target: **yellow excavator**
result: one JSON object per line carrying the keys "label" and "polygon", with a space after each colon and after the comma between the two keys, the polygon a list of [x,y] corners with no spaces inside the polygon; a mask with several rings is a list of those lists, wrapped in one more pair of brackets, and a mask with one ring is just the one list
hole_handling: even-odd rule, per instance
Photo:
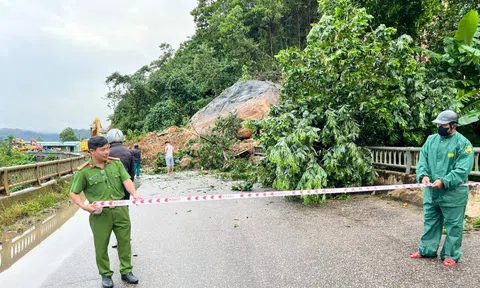
{"label": "yellow excavator", "polygon": [[26,143],[23,139],[17,138],[13,138],[12,145],[13,143],[13,149],[19,151],[37,151],[43,148],[41,144],[40,146],[37,142],[37,140],[33,139],[30,140],[30,143]]}
{"label": "yellow excavator", "polygon": [[13,138],[12,143],[13,149],[19,151],[24,151],[28,150],[26,146],[26,144],[24,140],[19,138]]}
{"label": "yellow excavator", "polygon": [[[92,124],[90,126],[90,137],[98,136],[102,136],[102,128],[101,123],[99,117],[96,117]],[[83,152],[88,152],[88,139],[81,141],[80,146],[80,150]]]}

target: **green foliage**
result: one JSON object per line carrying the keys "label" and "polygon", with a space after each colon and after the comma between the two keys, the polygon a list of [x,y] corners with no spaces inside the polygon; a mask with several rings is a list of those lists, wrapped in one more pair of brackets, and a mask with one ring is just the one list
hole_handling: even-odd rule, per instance
{"label": "green foliage", "polygon": [[429,72],[428,77],[433,81],[441,83],[452,91],[452,95],[456,100],[455,106],[451,107],[462,116],[459,121],[459,125],[467,125],[478,121],[480,114],[480,33],[478,17],[478,13],[472,10],[465,15],[460,21],[459,26],[454,38],[450,37],[445,37],[444,42],[444,50],[442,54],[436,53],[432,51],[424,49],[419,49],[430,57],[430,61],[426,65]]}
{"label": "green foliage", "polygon": [[443,0],[441,6],[440,4],[434,12],[433,21],[425,25],[423,34],[421,38],[423,45],[427,47],[429,50],[437,52],[443,51],[445,37],[452,37],[462,17],[472,9],[480,9],[480,3],[476,0]]}
{"label": "green foliage", "polygon": [[125,135],[126,139],[126,141],[129,141],[138,142],[146,136],[146,133],[143,133],[135,132],[130,129],[128,130],[127,130]]}
{"label": "green foliage", "polygon": [[249,181],[243,181],[242,183],[238,184],[232,186],[232,191],[251,191],[253,187],[253,182]]}
{"label": "green foliage", "polygon": [[47,155],[44,160],[44,162],[52,161],[57,160],[59,159],[55,156],[53,155]]}
{"label": "green foliage", "polygon": [[74,130],[70,127],[66,127],[59,135],[60,141],[64,142],[69,141],[78,141],[77,135],[76,137]]}
{"label": "green foliage", "polygon": [[281,50],[292,46],[305,47],[305,37],[310,28],[310,23],[318,19],[317,0],[225,0],[215,1],[199,0],[197,6],[192,12],[197,28],[195,35],[180,45],[179,49],[175,51],[167,44],[160,45],[161,53],[159,58],[130,75],[123,75],[117,72],[111,74],[105,81],[110,90],[105,97],[115,112],[109,117],[114,126],[124,131],[146,132],[160,130],[169,126],[182,124],[211,100],[240,79],[249,79],[278,80],[277,65],[273,56]]}
{"label": "green foliage", "polygon": [[220,175],[222,179],[231,180],[241,180],[248,181],[254,183],[258,182],[258,176],[260,167],[255,163],[243,158],[230,159],[225,162],[222,168],[219,169]]}
{"label": "green foliage", "polygon": [[442,6],[442,1],[434,0],[355,0],[353,2],[366,9],[369,14],[373,15],[372,26],[375,27],[384,24],[389,27],[396,27],[398,36],[405,34],[409,35],[416,39],[420,36],[426,24],[430,24]]}
{"label": "green foliage", "polygon": [[143,131],[161,131],[168,127],[181,124],[182,120],[181,108],[179,107],[177,103],[172,100],[167,100],[165,101],[159,102],[152,107],[144,123]]}
{"label": "green foliage", "polygon": [[[262,182],[278,189],[307,189],[325,187],[361,186],[371,184],[375,176],[369,152],[359,146],[378,145],[421,145],[429,131],[432,117],[453,103],[450,92],[441,86],[433,89],[425,81],[425,70],[416,62],[412,39],[408,35],[394,39],[395,29],[381,25],[373,29],[369,27],[373,18],[363,9],[357,8],[348,0],[318,1],[322,18],[312,28],[308,36],[308,46],[302,51],[291,49],[283,51],[277,56],[285,79],[281,94],[281,105],[272,108],[266,119],[249,123],[266,149],[267,156],[262,163]],[[305,204],[325,200],[320,196],[306,196]]]}
{"label": "green foliage", "polygon": [[472,10],[466,14],[460,21],[458,25],[458,29],[454,37],[454,40],[458,41],[460,43],[469,45],[472,41],[475,34],[477,30],[477,27],[479,23],[478,12],[474,10]]}
{"label": "green foliage", "polygon": [[203,135],[198,139],[202,145],[198,151],[199,159],[199,164],[205,169],[218,169],[224,166],[230,155],[229,151],[232,144],[239,142],[236,138],[236,133],[241,126],[241,122],[239,118],[237,118],[235,113],[231,113],[228,115],[217,119],[214,126],[208,135]]}
{"label": "green foliage", "polygon": [[392,0],[388,1],[382,0],[354,0],[353,3],[365,8],[369,14],[373,15],[372,26],[375,27],[384,24],[389,27],[396,27],[398,36],[405,34],[410,35],[417,44],[428,48],[433,51],[441,51],[443,46],[443,39],[447,36],[451,36],[461,18],[469,11],[473,9],[480,9],[480,3],[476,0]]}
{"label": "green foliage", "polygon": [[35,156],[31,155],[21,152],[14,150],[8,145],[1,145],[0,148],[0,167],[5,167],[35,163]]}
{"label": "green foliage", "polygon": [[26,201],[20,202],[7,207],[0,207],[2,211],[0,214],[0,240],[3,231],[8,230],[9,226],[24,218],[36,216],[40,215],[45,209],[54,207],[61,201],[69,199],[69,182],[61,182],[48,187],[50,188],[48,193],[38,195]]}

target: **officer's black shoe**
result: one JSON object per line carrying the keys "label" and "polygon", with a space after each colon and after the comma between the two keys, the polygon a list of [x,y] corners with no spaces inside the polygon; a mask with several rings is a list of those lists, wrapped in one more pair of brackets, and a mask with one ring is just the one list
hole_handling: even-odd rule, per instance
{"label": "officer's black shoe", "polygon": [[110,288],[114,287],[113,282],[111,276],[102,276],[102,287],[105,288]]}
{"label": "officer's black shoe", "polygon": [[138,280],[132,273],[133,272],[129,272],[129,273],[121,275],[121,279],[126,282],[130,284],[138,284],[139,281]]}

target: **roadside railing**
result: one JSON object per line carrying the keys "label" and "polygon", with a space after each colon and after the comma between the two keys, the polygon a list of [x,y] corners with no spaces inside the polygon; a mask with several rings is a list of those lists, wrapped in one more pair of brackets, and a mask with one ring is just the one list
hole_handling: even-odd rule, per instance
{"label": "roadside railing", "polygon": [[0,195],[10,196],[11,190],[14,188],[31,184],[35,186],[40,186],[43,182],[57,178],[68,174],[72,174],[79,165],[83,164],[86,160],[85,156],[77,154],[75,157],[66,159],[44,162],[40,163],[0,168]]}
{"label": "roadside railing", "polygon": [[[367,147],[370,149],[373,161],[374,167],[389,167],[405,169],[405,174],[411,174],[412,170],[416,169],[419,161],[420,153],[421,148],[415,147]],[[470,175],[475,176],[480,176],[479,163],[480,151],[480,147],[476,147],[478,148],[473,148],[474,156],[474,166]]]}
{"label": "roadside railing", "polygon": [[70,152],[42,152],[28,151],[24,153],[36,156],[35,157],[37,162],[39,162],[43,161],[48,157],[53,158],[50,160],[58,160],[65,159],[74,158],[79,156],[79,154]]}
{"label": "roadside railing", "polygon": [[[417,167],[419,160],[421,147],[375,147],[366,147],[370,150],[374,166],[378,168],[389,167],[391,168],[404,169],[406,174],[411,174]],[[474,153],[474,166],[470,175],[475,176],[480,176],[479,164],[480,152],[480,146],[473,149]],[[254,146],[254,156],[265,156],[264,146]]]}

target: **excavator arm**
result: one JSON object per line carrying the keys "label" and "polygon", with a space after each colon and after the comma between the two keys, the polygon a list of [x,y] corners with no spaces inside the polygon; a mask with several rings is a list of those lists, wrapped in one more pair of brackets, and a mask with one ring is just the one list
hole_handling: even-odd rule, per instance
{"label": "excavator arm", "polygon": [[[100,117],[96,117],[92,124],[90,126],[90,137],[98,136],[102,136],[103,135],[102,130],[101,122],[99,118]],[[80,150],[83,152],[88,152],[88,140],[82,140],[80,144]]]}

